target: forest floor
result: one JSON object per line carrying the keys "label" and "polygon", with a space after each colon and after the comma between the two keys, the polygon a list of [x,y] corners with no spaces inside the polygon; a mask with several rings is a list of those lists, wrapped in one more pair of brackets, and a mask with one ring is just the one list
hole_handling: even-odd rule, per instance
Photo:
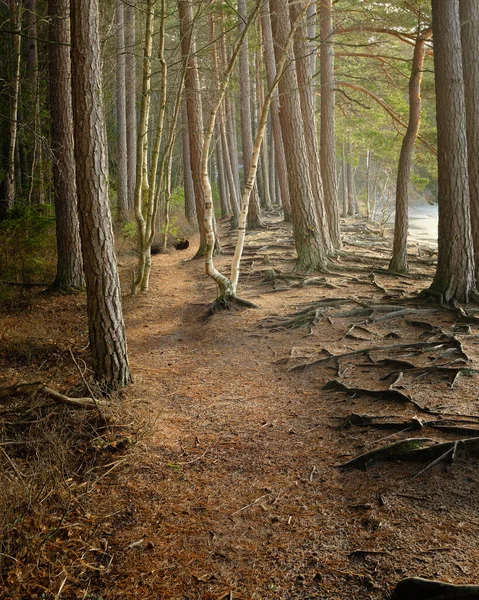
{"label": "forest floor", "polygon": [[[457,583],[476,583],[479,570],[479,476],[476,441],[453,443],[479,436],[479,401],[476,370],[479,366],[479,317],[428,303],[416,293],[429,285],[434,266],[434,254],[412,244],[410,276],[386,274],[391,243],[377,236],[366,223],[345,222],[344,252],[332,273],[291,279],[294,259],[290,228],[273,216],[266,230],[248,234],[240,285],[240,295],[258,304],[258,309],[219,312],[206,321],[201,319],[216,292],[195,255],[194,239],[188,250],[154,256],[150,293],[134,298],[125,295],[124,306],[134,384],[123,395],[124,414],[115,415],[120,433],[110,434],[109,453],[87,485],[74,477],[65,480],[69,509],[38,526],[46,534],[34,543],[36,561],[3,545],[0,552],[11,556],[2,576],[4,598],[175,599],[309,599],[337,600],[386,599],[398,580],[413,575]],[[64,391],[78,377],[67,350],[73,345],[87,360],[84,297],[36,295],[26,306],[0,313],[0,384],[49,378]],[[357,456],[412,437],[418,439],[363,458],[345,468],[337,468]],[[225,234],[218,266],[226,270],[231,260],[231,243]],[[122,255],[120,262],[126,291],[135,257]],[[11,349],[31,347],[30,355]],[[11,455],[16,469],[22,457]]]}

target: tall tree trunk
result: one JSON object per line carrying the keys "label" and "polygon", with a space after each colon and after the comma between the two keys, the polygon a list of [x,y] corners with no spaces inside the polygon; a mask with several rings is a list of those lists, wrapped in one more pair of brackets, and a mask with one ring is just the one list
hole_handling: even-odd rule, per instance
{"label": "tall tree trunk", "polygon": [[[314,201],[318,222],[322,231],[326,253],[331,254],[334,248],[330,237],[327,216],[324,204],[324,195],[320,169],[320,156],[318,142],[315,97],[312,92],[312,83],[313,77],[311,55],[315,48],[307,40],[307,34],[306,19],[304,18],[297,32],[294,45],[295,62],[305,142],[306,146],[306,153],[305,158],[308,166]],[[291,20],[295,20],[305,4],[304,0],[302,3],[290,2]],[[305,0],[308,5],[310,0]]]}
{"label": "tall tree trunk", "polygon": [[84,286],[83,270],[78,216],[74,146],[73,115],[71,91],[70,27],[69,8],[69,0],[48,0],[48,10],[50,21],[50,71],[49,75],[50,87],[52,160],[54,196],[56,219],[57,263],[56,277],[52,286],[56,289],[78,289]]}
{"label": "tall tree trunk", "polygon": [[[279,86],[281,101],[280,117],[287,164],[295,244],[297,255],[297,268],[301,270],[326,270],[328,266],[328,233],[318,221],[310,178],[309,165],[304,163],[307,153],[294,56],[289,51],[288,56],[289,64],[283,74]],[[287,0],[269,0],[273,19],[273,35],[276,42],[277,62],[279,54],[284,47],[291,25]]]}
{"label": "tall tree trunk", "polygon": [[479,280],[479,104],[478,100],[479,96],[479,4],[474,0],[461,0],[459,4],[460,10],[463,68],[465,88],[466,123],[468,150],[469,182],[471,221],[471,225],[474,248],[476,280]]}
{"label": "tall tree trunk", "polygon": [[136,96],[136,25],[135,12],[136,0],[130,0],[124,4],[124,19],[125,31],[124,35],[125,49],[125,73],[126,119],[127,157],[128,165],[127,169],[128,177],[128,211],[131,216],[134,212],[134,200],[136,179],[137,135]]}
{"label": "tall tree trunk", "polygon": [[321,99],[320,142],[320,163],[324,192],[324,199],[331,241],[335,249],[340,249],[341,245],[339,214],[339,204],[337,194],[335,143],[335,95],[333,23],[333,15],[332,0],[321,0],[320,5],[320,77]]}
{"label": "tall tree trunk", "polygon": [[[261,170],[263,185],[263,205],[265,209],[269,211],[272,210],[272,204],[269,181],[269,165],[268,154],[269,152],[267,132],[265,128],[264,139],[262,143],[260,159],[261,163]],[[256,74],[256,91],[257,105],[260,111],[264,103],[264,98],[263,79],[261,58],[263,43],[262,29],[261,20],[258,20],[258,48],[255,54]]]}
{"label": "tall tree trunk", "polygon": [[[244,181],[246,182],[251,164],[251,158],[253,150],[252,127],[251,102],[251,87],[249,69],[248,37],[246,34],[239,56],[239,61],[240,81],[239,79],[242,150]],[[255,185],[250,201],[248,216],[248,228],[253,229],[257,229],[263,226],[260,215],[260,203],[257,190]],[[244,29],[246,20],[246,0],[238,0],[237,7],[238,9],[239,29],[240,34]]]}
{"label": "tall tree trunk", "polygon": [[203,123],[201,93],[196,54],[196,47],[194,31],[193,14],[191,0],[178,0],[182,54],[184,59],[188,60],[185,82],[185,92],[188,120],[191,168],[200,236],[200,244],[196,256],[199,257],[204,255],[207,243],[204,217],[205,207],[205,196],[201,176],[201,160],[203,145]]}
{"label": "tall tree trunk", "polygon": [[10,17],[12,33],[12,66],[13,68],[10,85],[10,105],[9,118],[10,118],[9,131],[8,168],[6,178],[6,199],[7,209],[12,209],[16,196],[15,181],[16,183],[15,164],[15,157],[17,144],[18,124],[18,117],[20,86],[21,46],[21,24],[22,10],[21,1],[9,0]]}
{"label": "tall tree trunk", "polygon": [[[274,140],[273,146],[275,155],[275,171],[277,178],[279,193],[277,194],[284,211],[284,218],[286,222],[291,222],[291,206],[287,167],[279,114],[279,101],[277,92],[275,92],[272,101],[270,110],[271,118],[272,135]],[[261,14],[263,37],[263,48],[268,87],[270,90],[276,75],[276,70],[273,39],[272,32],[270,10],[267,2],[264,2],[261,9]]]}
{"label": "tall tree trunk", "polygon": [[438,143],[438,190],[439,212],[438,263],[431,290],[441,295],[444,302],[454,301],[467,302],[477,295],[474,272],[474,260],[470,221],[469,191],[467,165],[467,149],[464,86],[462,76],[461,38],[458,0],[432,0],[437,127]]}
{"label": "tall tree trunk", "polygon": [[128,161],[127,138],[126,92],[125,48],[125,32],[124,9],[123,0],[117,0],[116,7],[117,48],[116,67],[116,104],[117,126],[117,187],[118,218],[120,222],[124,222],[128,220],[129,207],[128,198]]}
{"label": "tall tree trunk", "polygon": [[396,186],[396,195],[393,251],[389,269],[398,272],[408,272],[407,251],[409,185],[411,165],[415,142],[419,131],[421,115],[421,99],[420,92],[424,60],[426,48],[426,41],[432,36],[432,31],[429,27],[427,30],[418,33],[414,50],[409,87],[409,117],[407,130],[403,140],[399,159]]}
{"label": "tall tree trunk", "polygon": [[342,217],[346,219],[348,212],[348,187],[347,172],[346,149],[346,145],[344,141],[342,143],[342,182],[343,186],[342,205]]}
{"label": "tall tree trunk", "polygon": [[348,216],[355,216],[355,203],[354,186],[354,182],[352,162],[352,144],[350,140],[348,140],[347,147],[347,160],[346,169],[347,177],[348,199]]}
{"label": "tall tree trunk", "polygon": [[108,197],[108,167],[106,151],[106,136],[104,116],[100,93],[101,83],[100,43],[97,0],[75,0],[71,5],[72,31],[72,89],[75,143],[76,173],[82,246],[86,278],[89,335],[95,376],[108,390],[130,383],[131,379],[128,363],[126,338],[121,305],[120,286],[115,255],[112,225]]}
{"label": "tall tree trunk", "polygon": [[183,183],[185,207],[185,216],[189,224],[196,229],[198,225],[197,220],[193,181],[191,170],[189,143],[188,121],[185,101],[183,99],[182,104],[182,151],[183,173]]}

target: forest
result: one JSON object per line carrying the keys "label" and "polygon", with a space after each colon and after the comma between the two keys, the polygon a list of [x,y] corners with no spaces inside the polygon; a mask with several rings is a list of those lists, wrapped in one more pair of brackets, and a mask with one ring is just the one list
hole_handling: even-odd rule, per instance
{"label": "forest", "polygon": [[0,0],[0,323],[0,600],[191,600],[310,599],[333,600],[446,600],[479,598],[479,394],[479,0]]}

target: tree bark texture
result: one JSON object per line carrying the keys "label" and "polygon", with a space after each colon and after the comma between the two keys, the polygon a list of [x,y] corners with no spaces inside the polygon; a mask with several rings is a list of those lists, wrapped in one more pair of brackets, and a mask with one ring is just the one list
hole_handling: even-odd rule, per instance
{"label": "tree bark texture", "polygon": [[116,7],[116,27],[117,47],[116,76],[116,105],[117,127],[117,194],[118,218],[120,222],[124,222],[128,220],[129,207],[128,196],[128,165],[127,132],[126,97],[125,37],[124,7],[123,0],[117,0]]}
{"label": "tree bark texture", "polygon": [[467,149],[465,113],[464,82],[462,76],[462,65],[459,8],[459,0],[432,0],[437,125],[438,145],[438,191],[439,213],[438,250],[438,263],[431,290],[442,295],[445,302],[453,300],[467,302],[477,293],[474,279],[474,262],[470,220],[469,190],[467,166]]}
{"label": "tree bark texture", "polygon": [[131,379],[128,363],[126,338],[121,305],[120,286],[115,255],[112,225],[108,197],[108,173],[105,123],[100,93],[101,83],[100,44],[97,0],[75,0],[71,5],[72,31],[72,88],[76,163],[77,167],[76,175],[80,221],[80,229],[86,278],[89,335],[94,373],[98,381],[110,390],[129,383]]}
{"label": "tree bark texture", "polygon": [[460,9],[463,70],[465,89],[466,123],[466,131],[468,147],[469,185],[472,235],[474,247],[476,280],[479,280],[479,101],[479,5],[476,0],[460,0],[459,5]]}
{"label": "tree bark texture", "polygon": [[[279,198],[283,208],[285,221],[291,222],[291,208],[287,168],[282,136],[279,114],[279,103],[277,91],[275,92],[270,109],[274,153],[275,159],[276,173],[278,180],[278,186],[280,190]],[[271,25],[271,18],[268,3],[266,2],[262,4],[261,12],[261,16],[263,36],[263,43],[264,59],[267,79],[268,89],[271,89],[276,73],[273,39]]]}
{"label": "tree bark texture", "polygon": [[56,277],[53,285],[54,289],[78,289],[84,287],[84,280],[78,216],[74,146],[71,70],[69,0],[49,0],[48,9],[50,20],[50,49],[49,76],[50,84],[52,164],[56,221],[57,265]]}
{"label": "tree bark texture", "polygon": [[[307,29],[306,18],[304,17],[295,37],[294,50],[298,86],[306,150],[305,157],[308,165],[313,196],[318,222],[324,241],[326,252],[330,255],[333,250],[324,202],[324,195],[320,169],[320,155],[318,142],[315,97],[312,93],[312,85],[313,77],[311,55],[315,50],[307,40]],[[290,6],[291,22],[295,21],[305,4],[304,2],[299,3],[291,2]]]}
{"label": "tree bark texture", "polygon": [[[239,56],[239,79],[240,101],[241,131],[244,183],[246,183],[251,163],[251,158],[253,150],[251,100],[251,86],[249,68],[248,35],[246,35]],[[256,184],[253,189],[250,201],[248,215],[248,228],[253,229],[257,229],[263,226],[260,214],[260,202]],[[238,0],[239,33],[244,30],[247,16],[246,9],[246,0]]]}
{"label": "tree bark texture", "polygon": [[399,160],[396,187],[395,217],[393,251],[389,269],[396,272],[407,272],[408,268],[407,255],[408,213],[409,185],[410,174],[413,152],[420,125],[421,113],[421,97],[420,92],[424,60],[426,48],[426,41],[432,36],[432,30],[428,29],[418,33],[414,49],[409,86],[409,115],[407,131],[403,139]]}
{"label": "tree bark texture", "polygon": [[337,194],[337,183],[335,145],[335,95],[333,23],[333,13],[332,0],[321,0],[320,7],[320,78],[321,100],[320,137],[320,165],[323,184],[325,209],[327,216],[330,236],[332,244],[335,249],[340,249],[341,243],[339,212],[339,206]]}
{"label": "tree bark texture", "polygon": [[[287,164],[294,236],[297,255],[297,270],[326,270],[328,265],[327,249],[328,249],[324,228],[319,226],[310,178],[309,164],[305,159],[307,153],[295,63],[293,53],[288,52],[288,64],[279,83],[279,90],[281,102],[280,112],[283,140]],[[275,49],[277,62],[285,46],[291,24],[287,0],[270,0],[273,35],[276,44]]]}

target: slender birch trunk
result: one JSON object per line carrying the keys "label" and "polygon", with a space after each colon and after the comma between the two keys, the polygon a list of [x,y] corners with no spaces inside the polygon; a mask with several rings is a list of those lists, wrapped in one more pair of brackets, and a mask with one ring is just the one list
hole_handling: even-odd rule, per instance
{"label": "slender birch trunk", "polygon": [[190,226],[197,228],[197,218],[194,191],[193,180],[191,170],[189,142],[188,123],[186,104],[183,98],[181,111],[182,123],[182,153],[183,175],[183,182],[185,209],[185,216]]}

